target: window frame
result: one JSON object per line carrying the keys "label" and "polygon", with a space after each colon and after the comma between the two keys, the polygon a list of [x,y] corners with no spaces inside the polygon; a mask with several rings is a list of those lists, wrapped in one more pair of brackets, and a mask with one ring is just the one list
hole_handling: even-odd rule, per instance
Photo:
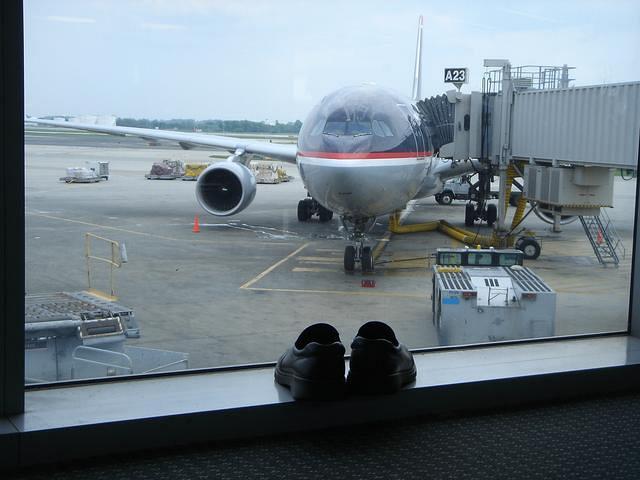
{"label": "window frame", "polygon": [[11,0],[0,3],[0,192],[1,217],[2,227],[0,237],[0,267],[2,274],[0,304],[0,417],[24,411],[24,353],[20,352],[24,346],[24,260],[25,256],[24,237],[24,93],[23,66],[23,16],[21,0]]}
{"label": "window frame", "polygon": [[[51,391],[74,385],[104,385],[111,382],[127,385],[162,377],[173,378],[203,375],[227,375],[229,379],[261,368],[271,368],[272,364],[249,365],[105,380],[92,380],[81,382],[62,382],[46,387],[25,388],[24,381],[24,226],[24,130],[23,9],[21,0],[0,2],[0,126],[0,192],[2,232],[0,236],[0,268],[2,272],[2,291],[0,300],[0,451],[17,452],[0,463],[0,469],[14,467],[26,461],[21,451],[35,438],[22,435],[18,421],[25,409],[25,393]],[[459,399],[470,395],[480,399],[472,408],[486,408],[497,403],[489,398],[499,392],[509,404],[531,402],[545,397],[535,389],[535,385],[549,386],[549,377],[522,376],[506,381],[493,382],[480,379],[457,388],[410,389],[395,397],[372,397],[328,405],[285,401],[271,407],[260,406],[242,411],[221,409],[214,412],[201,412],[193,417],[196,423],[205,414],[221,423],[222,438],[232,438],[239,431],[251,432],[255,435],[289,432],[279,420],[295,421],[300,429],[322,427],[330,409],[341,411],[342,424],[368,422],[411,414],[420,410],[411,409],[398,413],[392,412],[400,400],[416,404],[433,395],[438,397],[443,409],[456,408],[460,404],[447,402],[453,396]],[[640,388],[631,372],[638,372],[639,361],[632,371],[625,364],[567,372],[551,378],[557,387],[556,398],[577,393],[602,393]],[[640,241],[638,229],[639,182],[636,189],[635,219],[628,327],[625,332],[585,335],[577,338],[605,339],[619,334],[640,340],[640,322],[637,318],[640,307],[640,283],[637,279],[640,263],[636,248]],[[160,417],[140,418],[127,425],[119,424],[113,427],[131,433],[133,442],[146,438],[145,442],[137,443],[139,449],[161,445],[156,439],[149,436]],[[446,351],[461,352],[497,348],[516,344],[531,345],[545,340],[527,340],[496,345],[424,349],[420,352]],[[77,424],[78,428],[69,430],[80,440],[104,435],[104,424]],[[189,436],[182,417],[168,417],[163,428],[172,428]],[[45,461],[55,450],[55,442],[47,441],[40,461]],[[191,440],[211,440],[211,434],[195,428]],[[576,338],[566,337],[552,340],[561,345],[570,345]],[[268,423],[258,427],[240,428],[259,419]],[[50,431],[42,430],[41,436],[51,435]],[[105,452],[118,450],[115,445]],[[61,458],[52,456],[48,460],[57,460]]]}

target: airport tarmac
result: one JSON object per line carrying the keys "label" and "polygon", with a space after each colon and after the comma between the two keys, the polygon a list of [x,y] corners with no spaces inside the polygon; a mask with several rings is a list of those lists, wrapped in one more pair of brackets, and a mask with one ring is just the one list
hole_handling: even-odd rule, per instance
{"label": "airport tarmac", "polygon": [[[286,165],[293,182],[259,186],[255,200],[247,210],[228,218],[214,217],[201,210],[194,196],[195,182],[179,181],[151,181],[144,178],[153,162],[168,159],[196,162],[208,161],[212,152],[202,149],[150,148],[140,140],[91,134],[84,137],[60,133],[43,137],[26,135],[26,292],[35,293],[82,290],[87,287],[83,234],[89,232],[126,244],[129,262],[116,272],[116,290],[120,303],[132,308],[141,326],[141,339],[128,339],[131,344],[189,353],[192,368],[275,361],[307,324],[324,321],[336,325],[347,348],[359,326],[372,319],[387,321],[395,330],[399,339],[415,349],[439,344],[431,316],[431,275],[425,258],[439,247],[461,245],[440,233],[387,235],[387,218],[379,219],[371,234],[371,242],[381,251],[374,275],[345,274],[341,265],[345,242],[338,217],[323,225],[316,220],[300,224],[296,217],[297,202],[307,195],[294,165]],[[615,180],[615,208],[608,211],[628,251],[618,268],[599,266],[579,222],[565,226],[560,234],[550,233],[549,226],[530,214],[525,225],[542,237],[542,254],[538,260],[525,262],[558,292],[556,334],[561,335],[625,330],[627,323],[636,181]],[[415,203],[405,221],[411,223],[443,218],[463,226],[464,201],[443,207],[430,198]],[[66,184],[58,180],[69,166],[83,166],[85,161],[110,161],[110,180],[94,184]],[[199,216],[201,233],[191,232],[195,214]],[[375,288],[363,288],[362,279],[375,280]],[[106,288],[105,276],[96,273]],[[480,234],[490,230],[481,226]]]}

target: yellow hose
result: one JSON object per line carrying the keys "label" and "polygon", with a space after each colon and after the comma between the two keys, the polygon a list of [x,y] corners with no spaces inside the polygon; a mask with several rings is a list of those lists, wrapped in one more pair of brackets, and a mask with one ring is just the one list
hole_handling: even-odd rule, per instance
{"label": "yellow hose", "polygon": [[[396,213],[390,216],[389,223],[389,232],[397,234],[427,232],[437,230],[446,235],[467,245],[481,245],[484,247],[494,246],[495,247],[510,247],[514,245],[515,238],[512,234],[505,237],[499,237],[495,232],[491,235],[479,235],[473,232],[455,226],[444,220],[432,221],[419,224],[405,225],[401,225],[399,219],[399,214]],[[510,165],[507,171],[505,205],[505,210],[507,210],[514,180],[519,175],[514,165]],[[527,203],[527,199],[521,194],[511,225],[512,230],[521,222],[525,212]]]}
{"label": "yellow hose", "polygon": [[524,196],[524,194],[521,194],[518,200],[517,208],[512,221],[511,229],[514,229],[522,220],[527,204],[527,200]]}
{"label": "yellow hose", "polygon": [[519,176],[514,166],[515,165],[510,164],[507,170],[506,187],[505,204],[504,206],[505,212],[508,208],[512,189],[513,181],[514,179]]}
{"label": "yellow hose", "polygon": [[406,233],[414,233],[432,231],[438,229],[440,221],[433,221],[420,224],[406,225],[401,225],[399,221],[398,213],[390,215],[389,223],[389,231],[399,234]]}
{"label": "yellow hose", "polygon": [[482,245],[483,247],[494,246],[499,246],[500,239],[494,234],[490,236],[477,234],[455,226],[444,220],[440,220],[438,230],[443,233],[467,245]]}
{"label": "yellow hose", "polygon": [[487,246],[499,246],[500,240],[495,234],[488,236],[484,235],[480,235],[453,225],[444,220],[433,221],[419,224],[405,225],[399,224],[398,214],[392,214],[389,220],[389,231],[397,234],[425,232],[437,230],[463,243],[467,244]]}

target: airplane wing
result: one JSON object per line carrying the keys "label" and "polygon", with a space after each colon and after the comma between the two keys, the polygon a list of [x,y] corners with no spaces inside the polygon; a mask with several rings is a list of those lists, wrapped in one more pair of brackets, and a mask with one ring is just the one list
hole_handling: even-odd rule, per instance
{"label": "airplane wing", "polygon": [[184,149],[190,149],[198,146],[213,147],[229,151],[231,153],[239,154],[243,153],[269,156],[288,163],[296,163],[297,145],[291,144],[280,144],[233,137],[150,129],[143,128],[99,125],[40,119],[26,116],[25,123],[33,123],[122,136],[135,136],[148,141],[163,140],[176,142]]}

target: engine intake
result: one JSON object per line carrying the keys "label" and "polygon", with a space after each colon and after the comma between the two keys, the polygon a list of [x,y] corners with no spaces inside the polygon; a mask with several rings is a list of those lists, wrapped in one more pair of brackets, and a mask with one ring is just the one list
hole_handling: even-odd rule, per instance
{"label": "engine intake", "polygon": [[196,187],[196,197],[201,206],[209,213],[219,216],[229,216],[244,210],[254,199],[256,191],[256,179],[249,169],[241,164],[227,161],[215,164],[210,166],[201,173],[198,179]]}

